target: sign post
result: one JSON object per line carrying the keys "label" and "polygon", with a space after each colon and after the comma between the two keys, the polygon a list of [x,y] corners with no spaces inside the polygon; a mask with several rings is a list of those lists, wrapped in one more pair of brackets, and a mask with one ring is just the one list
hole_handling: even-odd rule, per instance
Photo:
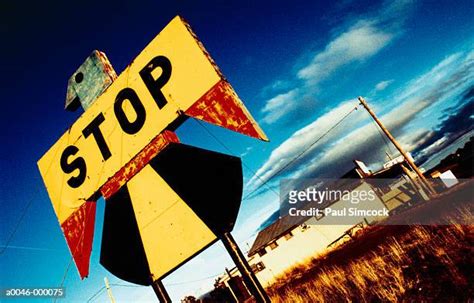
{"label": "sign post", "polygon": [[87,277],[92,243],[96,201],[102,195],[106,201],[101,248],[100,263],[117,277],[136,284],[151,285],[161,302],[171,302],[161,280],[175,269],[212,244],[220,238],[242,274],[249,289],[258,302],[269,302],[268,298],[230,234],[236,220],[242,197],[243,180],[241,162],[239,158],[181,144],[174,131],[186,119],[191,117],[262,140],[268,140],[186,22],[178,15],[165,27],[118,77],[103,53],[95,51],[69,80],[66,104],[66,110],[76,110],[80,104],[86,110],[37,163],[56,214],[81,277]]}
{"label": "sign post", "polygon": [[158,279],[152,283],[152,287],[158,299],[161,303],[170,303],[172,302],[171,299],[164,286],[160,279]]}
{"label": "sign post", "polygon": [[238,269],[241,274],[245,284],[257,303],[267,303],[271,302],[268,296],[263,287],[258,280],[252,270],[231,234],[230,232],[226,232],[221,236],[221,240],[232,259],[236,265]]}

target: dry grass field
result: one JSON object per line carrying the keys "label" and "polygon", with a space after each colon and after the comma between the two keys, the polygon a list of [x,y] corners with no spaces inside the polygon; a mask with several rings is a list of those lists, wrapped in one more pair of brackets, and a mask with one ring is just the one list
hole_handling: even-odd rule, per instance
{"label": "dry grass field", "polygon": [[453,221],[450,225],[426,226],[416,225],[408,226],[392,225],[368,227],[353,240],[323,255],[314,258],[289,270],[282,276],[267,290],[273,302],[470,302],[474,301],[473,280],[474,259],[473,252],[474,226],[456,224],[453,218],[466,217],[472,219],[472,203],[469,201],[452,206],[443,218]]}

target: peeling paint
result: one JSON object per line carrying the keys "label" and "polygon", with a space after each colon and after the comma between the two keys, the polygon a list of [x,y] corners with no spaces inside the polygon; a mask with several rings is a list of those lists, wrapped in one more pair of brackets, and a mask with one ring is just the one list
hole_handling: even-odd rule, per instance
{"label": "peeling paint", "polygon": [[256,123],[248,112],[243,104],[237,96],[230,84],[226,80],[221,80],[196,102],[185,112],[186,115],[216,125],[259,139],[268,141],[268,139],[264,133]]}
{"label": "peeling paint", "polygon": [[65,236],[67,244],[77,266],[81,279],[83,279],[89,275],[89,266],[92,247],[94,228],[95,223],[96,203],[95,201],[88,201],[83,204],[66,219],[61,225],[62,230]]}
{"label": "peeling paint", "polygon": [[[68,80],[67,94],[66,96],[65,109],[75,111],[81,104],[85,111],[90,107],[93,102],[110,86],[117,77],[117,76],[111,64],[104,53],[96,50],[94,50]],[[81,75],[79,82],[78,80],[77,75]]]}
{"label": "peeling paint", "polygon": [[101,194],[107,199],[113,195],[129,180],[135,175],[162,150],[171,142],[175,143],[179,143],[179,140],[175,133],[167,130],[166,130],[157,136],[138,154],[133,158],[102,186],[100,190]]}

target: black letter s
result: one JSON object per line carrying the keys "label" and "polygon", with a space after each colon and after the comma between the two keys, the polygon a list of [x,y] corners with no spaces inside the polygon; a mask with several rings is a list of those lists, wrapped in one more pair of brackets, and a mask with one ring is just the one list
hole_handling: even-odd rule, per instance
{"label": "black letter s", "polygon": [[79,157],[75,159],[69,163],[68,160],[69,157],[76,154],[80,150],[75,146],[70,144],[63,152],[61,156],[60,163],[63,172],[69,174],[73,172],[79,168],[79,173],[76,177],[71,177],[67,182],[71,188],[76,188],[81,186],[85,179],[86,175],[86,163],[83,157]]}

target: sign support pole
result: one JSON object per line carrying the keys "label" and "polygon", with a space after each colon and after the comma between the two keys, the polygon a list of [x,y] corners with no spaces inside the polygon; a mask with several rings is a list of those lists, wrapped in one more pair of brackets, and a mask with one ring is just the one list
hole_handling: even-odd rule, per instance
{"label": "sign support pole", "polygon": [[225,232],[220,238],[233,261],[241,274],[245,284],[250,292],[254,296],[256,303],[267,303],[271,302],[265,290],[256,277],[247,261],[244,256],[242,252],[235,241],[230,232]]}
{"label": "sign support pole", "polygon": [[160,303],[170,303],[172,302],[170,297],[165,288],[161,280],[159,278],[152,283],[152,287]]}

